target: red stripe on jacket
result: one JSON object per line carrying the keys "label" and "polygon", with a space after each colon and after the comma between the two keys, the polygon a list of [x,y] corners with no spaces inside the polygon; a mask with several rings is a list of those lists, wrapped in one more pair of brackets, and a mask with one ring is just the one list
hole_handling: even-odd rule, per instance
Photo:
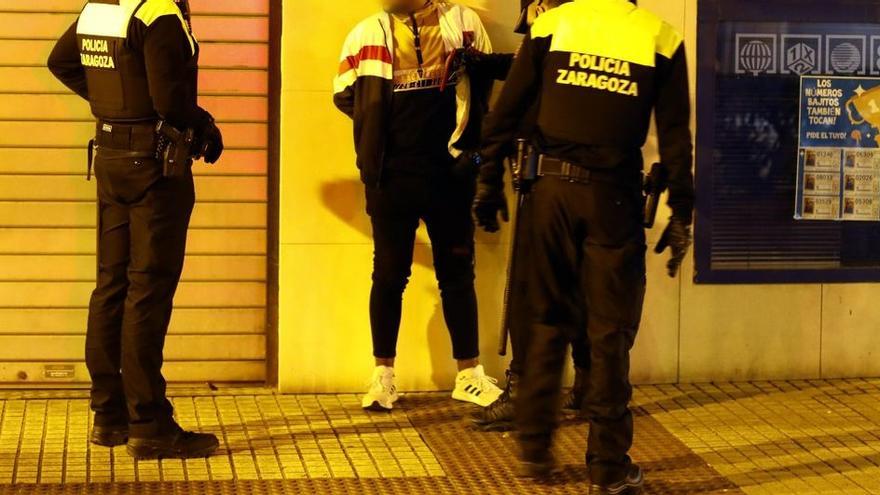
{"label": "red stripe on jacket", "polygon": [[341,62],[339,74],[342,74],[352,69],[357,69],[363,60],[376,60],[387,63],[392,63],[391,55],[387,47],[376,45],[368,45],[362,47],[358,53],[347,57]]}

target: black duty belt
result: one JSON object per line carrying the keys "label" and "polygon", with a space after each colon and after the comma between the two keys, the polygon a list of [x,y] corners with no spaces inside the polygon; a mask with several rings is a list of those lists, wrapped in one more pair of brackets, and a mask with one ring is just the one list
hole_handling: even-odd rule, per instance
{"label": "black duty belt", "polygon": [[151,121],[128,124],[124,124],[112,122],[97,121],[95,144],[100,148],[105,148],[120,151],[143,152],[155,152],[157,144],[156,123]]}
{"label": "black duty belt", "polygon": [[540,155],[538,160],[537,169],[537,176],[542,177],[554,177],[571,182],[584,183],[590,183],[593,177],[593,171],[567,161],[562,160],[545,155]]}
{"label": "black duty belt", "polygon": [[566,181],[583,184],[594,182],[619,185],[625,187],[633,186],[640,189],[641,183],[638,177],[628,178],[618,169],[587,168],[571,162],[545,155],[540,155],[537,164],[537,177],[554,177]]}
{"label": "black duty belt", "polygon": [[156,132],[156,122],[143,122],[123,124],[98,120],[95,138],[89,141],[87,157],[87,180],[91,179],[94,156],[96,150],[100,149],[111,158],[149,158],[155,156],[158,142]]}

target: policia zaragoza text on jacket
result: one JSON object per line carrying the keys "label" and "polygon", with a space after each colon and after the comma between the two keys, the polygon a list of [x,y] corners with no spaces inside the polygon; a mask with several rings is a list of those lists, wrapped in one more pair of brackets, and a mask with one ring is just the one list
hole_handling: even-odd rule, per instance
{"label": "policia zaragoza text on jacket", "polygon": [[[625,0],[576,0],[539,16],[521,47],[495,109],[485,123],[483,155],[486,164],[481,170],[475,212],[481,225],[495,226],[498,212],[505,208],[500,153],[517,131],[519,120],[532,101],[541,101],[534,147],[543,155],[533,192],[531,240],[534,276],[529,295],[534,313],[532,338],[518,400],[518,428],[527,470],[538,475],[551,469],[550,441],[555,422],[567,332],[577,332],[574,307],[586,311],[591,365],[585,409],[591,423],[587,459],[594,493],[628,493],[640,490],[643,475],[628,456],[633,434],[632,415],[628,407],[632,391],[628,378],[629,354],[640,322],[645,286],[645,242],[641,180],[643,163],[640,149],[646,141],[652,110],[656,115],[661,159],[668,169],[672,219],[662,241],[673,248],[669,274],[675,274],[689,244],[693,204],[692,147],[687,70],[682,37],[668,24]],[[575,302],[570,296],[580,292],[585,297]]]}
{"label": "policia zaragoza text on jacket", "polygon": [[183,264],[187,230],[195,199],[191,167],[192,158],[202,155],[208,163],[216,162],[223,150],[222,137],[210,114],[197,105],[198,44],[191,34],[187,1],[161,0],[92,0],[86,5],[75,23],[58,40],[47,65],[62,83],[88,101],[97,120],[95,142],[89,146],[89,173],[93,151],[98,190],[98,282],[90,300],[85,359],[92,379],[91,406],[95,413],[91,442],[108,447],[127,443],[128,452],[137,458],[209,456],[219,445],[214,435],[185,432],[175,423],[161,372],[164,341]]}

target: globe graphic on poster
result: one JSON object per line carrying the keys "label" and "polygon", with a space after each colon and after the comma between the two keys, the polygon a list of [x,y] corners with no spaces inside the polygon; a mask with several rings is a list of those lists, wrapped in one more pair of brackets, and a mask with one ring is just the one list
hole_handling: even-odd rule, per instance
{"label": "globe graphic on poster", "polygon": [[773,62],[773,54],[769,45],[763,41],[757,40],[752,40],[745,44],[740,51],[740,63],[743,69],[756,75],[769,69]]}
{"label": "globe graphic on poster", "polygon": [[845,42],[839,44],[832,50],[831,57],[831,64],[833,69],[838,73],[851,74],[855,72],[860,68],[862,59],[861,51],[857,46],[852,43]]}

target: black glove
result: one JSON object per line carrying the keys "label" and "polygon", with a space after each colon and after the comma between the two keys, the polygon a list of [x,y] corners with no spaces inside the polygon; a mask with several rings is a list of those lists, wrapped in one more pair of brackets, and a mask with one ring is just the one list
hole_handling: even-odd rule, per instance
{"label": "black glove", "polygon": [[480,169],[481,163],[480,155],[475,152],[469,152],[465,151],[454,161],[452,168],[452,174],[456,179],[469,182],[475,181]]}
{"label": "black glove", "polygon": [[456,49],[448,55],[442,76],[441,91],[445,90],[447,85],[457,80],[458,76],[463,70],[472,75],[493,80],[505,80],[514,60],[514,53],[485,53],[473,47]]}
{"label": "black glove", "polygon": [[682,263],[688,251],[692,241],[690,223],[673,216],[655,248],[655,253],[662,254],[668,247],[671,253],[671,257],[667,264],[669,276],[674,278],[677,274]]}
{"label": "black glove", "polygon": [[509,213],[507,201],[504,190],[503,183],[499,184],[494,184],[480,181],[478,184],[476,196],[473,207],[473,212],[479,227],[483,228],[487,232],[492,233],[500,231],[500,224],[498,220],[499,213],[503,221],[509,221]]}
{"label": "black glove", "polygon": [[224,150],[223,138],[220,130],[216,125],[212,118],[211,120],[202,130],[199,142],[198,156],[203,157],[204,161],[209,164],[213,164],[217,162],[221,156]]}

